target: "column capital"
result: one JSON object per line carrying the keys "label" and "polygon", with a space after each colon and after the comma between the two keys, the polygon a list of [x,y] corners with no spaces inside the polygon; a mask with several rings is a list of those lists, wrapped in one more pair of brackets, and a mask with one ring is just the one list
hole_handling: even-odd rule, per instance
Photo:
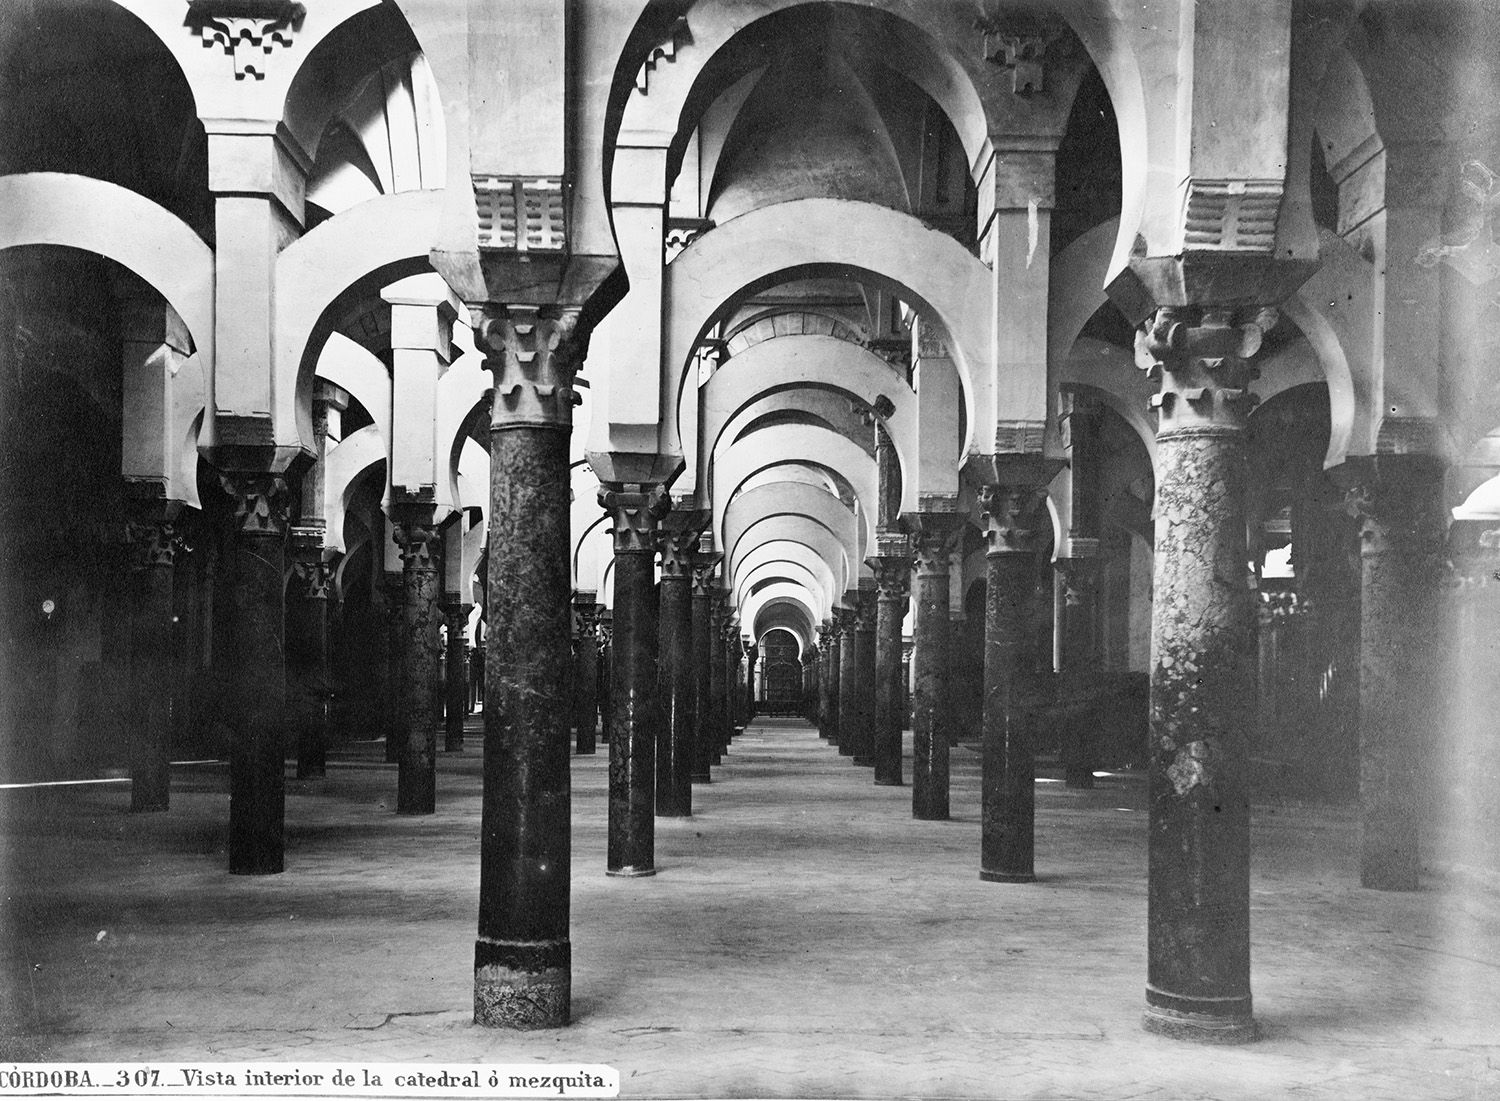
{"label": "column capital", "polygon": [[289,510],[292,496],[285,473],[260,470],[232,471],[220,471],[220,485],[235,503],[235,529],[239,534],[281,537],[287,533]]}
{"label": "column capital", "polygon": [[597,500],[601,508],[610,514],[615,553],[655,553],[659,523],[670,507],[670,500],[661,485],[625,483],[605,483],[599,488]]}
{"label": "column capital", "polygon": [[437,568],[437,557],[441,549],[442,537],[438,528],[433,522],[410,519],[400,519],[392,522],[392,537],[399,549],[404,568],[408,570],[432,570]]}
{"label": "column capital", "polygon": [[1044,486],[1028,485],[985,485],[980,488],[980,503],[985,522],[989,554],[1034,554],[1039,548],[1046,519],[1045,503],[1048,494]]}
{"label": "column capital", "polygon": [[1257,400],[1248,387],[1260,374],[1248,361],[1259,351],[1265,334],[1275,325],[1278,314],[1268,307],[1232,307],[1170,306],[1158,308],[1136,332],[1135,361],[1151,379],[1161,381],[1161,391],[1150,400],[1159,415],[1158,436],[1179,432],[1242,431]]}
{"label": "column capital", "polygon": [[922,511],[916,514],[913,547],[918,571],[931,571],[937,569],[939,562],[946,568],[948,555],[964,523],[964,517],[955,511]]}
{"label": "column capital", "polygon": [[855,631],[873,631],[876,627],[878,607],[878,592],[873,586],[867,588],[863,587],[857,591],[855,606]]}
{"label": "column capital", "polygon": [[1373,556],[1392,552],[1419,555],[1423,561],[1423,572],[1436,580],[1446,575],[1446,534],[1448,517],[1444,505],[1443,493],[1445,462],[1433,455],[1377,455],[1353,466],[1346,477],[1345,509],[1361,525],[1362,555]]}
{"label": "column capital", "polygon": [[184,547],[184,538],[176,522],[182,506],[180,502],[163,499],[130,501],[124,531],[124,538],[132,570],[141,571],[157,568],[169,569],[175,564],[177,553]]}
{"label": "column capital", "polygon": [[588,336],[578,330],[579,310],[574,308],[520,306],[486,303],[471,309],[475,347],[484,354],[484,368],[495,375],[490,424],[491,431],[524,427],[571,429],[573,407],[582,401],[572,386],[587,350]]}
{"label": "column capital", "polygon": [[594,602],[593,598],[595,594],[591,592],[574,594],[573,610],[578,621],[580,637],[592,636],[596,631],[603,606]]}
{"label": "column capital", "polygon": [[689,530],[680,530],[674,531],[664,530],[659,533],[662,573],[664,578],[684,579],[693,580],[696,568],[695,553],[698,542],[697,532]]}
{"label": "column capital", "polygon": [[913,556],[908,554],[883,553],[865,560],[874,571],[879,599],[906,600],[910,590],[910,576],[913,564]]}

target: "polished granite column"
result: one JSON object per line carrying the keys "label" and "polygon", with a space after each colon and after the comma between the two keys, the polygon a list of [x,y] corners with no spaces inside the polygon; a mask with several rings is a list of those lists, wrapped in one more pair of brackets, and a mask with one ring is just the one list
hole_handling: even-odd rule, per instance
{"label": "polished granite column", "polygon": [[286,686],[284,659],[285,555],[290,492],[284,474],[257,470],[222,472],[221,483],[235,505],[233,578],[230,619],[237,684],[231,713],[235,716],[230,765],[229,871],[233,874],[275,874],[284,870],[284,810],[285,804],[283,728]]}
{"label": "polished granite column", "polygon": [[878,595],[875,653],[874,722],[874,783],[884,786],[899,786],[903,784],[902,749],[903,712],[902,707],[902,628],[908,605],[912,559],[907,552],[907,536],[895,533],[881,533],[879,537],[880,554],[869,560],[876,575]]}
{"label": "polished granite column", "polygon": [[658,681],[658,600],[655,583],[655,559],[660,520],[671,504],[659,485],[606,484],[599,490],[599,502],[611,518],[614,553],[614,584],[611,693],[613,702],[610,748],[607,875],[633,877],[654,875],[654,827],[656,780],[656,748],[664,721]]}
{"label": "polished granite column", "polygon": [[[297,650],[301,657],[296,704],[293,708],[297,739],[296,777],[300,780],[325,777],[327,748],[331,740],[332,716],[332,620],[334,597],[334,564],[325,558],[323,527],[308,528],[299,523],[292,528],[288,549],[293,561],[288,589],[289,602],[296,601]],[[289,655],[293,650],[292,639],[287,640]]]}
{"label": "polished granite column", "polygon": [[981,879],[994,882],[1030,882],[1034,880],[1035,758],[1031,727],[1020,705],[1034,668],[1033,639],[1040,526],[1046,522],[1045,489],[1029,486],[983,486],[981,494],[989,544],[987,559],[982,739]]}
{"label": "polished granite column", "polygon": [[656,814],[665,817],[689,817],[692,812],[691,774],[694,760],[695,717],[693,710],[695,688],[692,667],[692,560],[698,541],[693,531],[674,531],[661,533],[661,570],[659,616],[659,687],[664,712],[656,748]]}
{"label": "polished granite column", "polygon": [[580,590],[573,593],[573,609],[578,628],[574,661],[576,753],[582,755],[594,755],[597,751],[599,658],[597,636],[598,615],[603,606],[596,602],[597,592],[590,590]]}
{"label": "polished granite column", "polygon": [[1103,504],[1103,450],[1101,440],[1105,408],[1099,399],[1074,389],[1065,389],[1060,393],[1062,435],[1069,466],[1068,529],[1054,556],[1055,655],[1060,697],[1065,703],[1066,725],[1062,732],[1062,754],[1066,787],[1092,788],[1095,763],[1095,709],[1081,704],[1097,694],[1102,673],[1099,622],[1100,539]]}
{"label": "polished granite column", "polygon": [[1423,807],[1432,731],[1441,724],[1439,652],[1443,641],[1439,605],[1445,555],[1444,461],[1431,454],[1382,454],[1364,463],[1363,480],[1349,494],[1350,509],[1361,521],[1361,634],[1359,731],[1359,785],[1361,816],[1360,884],[1367,889],[1410,892],[1419,888]]}
{"label": "polished granite column", "polygon": [[183,541],[176,523],[182,503],[159,498],[129,499],[126,538],[131,562],[130,643],[131,690],[129,704],[131,787],[131,812],[166,812],[170,802],[170,754],[172,730],[174,565]]}
{"label": "polished granite column", "polygon": [[444,690],[444,751],[459,752],[464,749],[464,723],[468,710],[467,655],[465,632],[472,605],[462,602],[459,592],[444,593],[442,608],[444,614],[447,636],[446,640]]}
{"label": "polished granite column", "polygon": [[487,623],[478,937],[475,950],[474,1020],[477,1024],[522,1030],[566,1025],[571,1006],[571,948],[569,934],[571,848],[570,749],[570,439],[574,376],[585,346],[575,334],[576,312],[487,306],[474,310],[474,341],[495,381],[490,423],[490,500],[485,610]]}
{"label": "polished granite column", "polygon": [[396,814],[422,815],[435,813],[436,769],[436,735],[440,713],[439,684],[441,659],[440,564],[441,532],[431,520],[432,506],[416,506],[422,517],[396,519],[393,536],[401,552],[403,587],[401,649],[402,703],[397,738],[399,747]]}
{"label": "polished granite column", "polygon": [[705,784],[711,782],[711,766],[715,761],[713,734],[710,658],[713,573],[718,556],[700,551],[694,554],[692,568],[691,629],[691,665],[694,700],[693,713],[694,728],[691,782]]}
{"label": "polished granite column", "polygon": [[1137,360],[1161,381],[1159,419],[1149,727],[1148,978],[1145,1026],[1164,1035],[1221,1043],[1245,1042],[1255,1037],[1250,986],[1249,887],[1249,743],[1254,721],[1256,644],[1255,615],[1247,563],[1244,441],[1252,399],[1247,387],[1254,374],[1248,363],[1275,314],[1172,306],[1157,310],[1137,338]]}
{"label": "polished granite column", "polygon": [[878,591],[867,581],[858,589],[854,628],[854,666],[856,678],[855,696],[856,716],[853,750],[853,764],[872,768],[875,762],[876,631],[878,614]]}
{"label": "polished granite column", "polygon": [[710,626],[706,657],[709,668],[711,760],[713,765],[719,765],[728,740],[727,687],[727,663],[724,652],[724,635],[727,618],[727,595],[722,588],[716,586],[711,591]]}
{"label": "polished granite column", "polygon": [[913,817],[923,820],[946,820],[949,816],[949,744],[944,725],[948,651],[949,573],[949,544],[962,519],[950,512],[921,512],[914,545],[916,558],[915,687],[913,706],[914,753],[913,772]]}
{"label": "polished granite column", "polygon": [[859,593],[852,588],[843,595],[846,606],[834,608],[834,618],[839,638],[838,751],[841,756],[853,757],[861,732],[859,693],[861,689],[858,665],[858,646],[856,638]]}

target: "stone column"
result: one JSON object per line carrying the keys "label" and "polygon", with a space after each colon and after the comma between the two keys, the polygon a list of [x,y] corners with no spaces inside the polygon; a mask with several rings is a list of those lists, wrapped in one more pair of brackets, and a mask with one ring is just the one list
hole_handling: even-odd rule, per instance
{"label": "stone column", "polygon": [[132,688],[129,714],[131,725],[131,812],[158,812],[170,809],[170,754],[172,730],[174,565],[182,540],[175,523],[182,503],[159,499],[130,499],[126,535],[132,570],[130,661]]}
{"label": "stone column", "polygon": [[853,764],[869,767],[875,765],[875,745],[877,736],[875,722],[876,666],[876,642],[878,607],[878,592],[866,582],[859,588],[854,625],[854,650],[856,722],[853,750]]}
{"label": "stone column", "polygon": [[748,645],[745,649],[746,662],[744,699],[745,703],[745,718],[746,726],[752,720],[757,712],[755,690],[755,672],[759,654],[758,646]]}
{"label": "stone column", "polygon": [[1444,462],[1430,454],[1381,454],[1368,462],[1363,482],[1349,493],[1350,511],[1360,518],[1362,549],[1359,744],[1361,824],[1360,883],[1368,889],[1411,891],[1419,887],[1421,831],[1431,731],[1441,725],[1439,657],[1443,643],[1440,584],[1444,574],[1445,511],[1443,506]]}
{"label": "stone column", "polygon": [[464,723],[468,710],[468,693],[465,633],[472,605],[463,603],[459,593],[449,592],[444,594],[443,607],[447,632],[445,663],[444,751],[449,752],[461,752],[464,747]]}
{"label": "stone column", "polygon": [[727,690],[727,708],[729,716],[728,736],[730,740],[743,730],[745,720],[743,715],[744,691],[742,660],[743,653],[738,624],[733,618],[726,623],[724,644],[727,664],[726,682]]}
{"label": "stone column", "polygon": [[402,718],[405,712],[403,658],[404,600],[404,579],[402,573],[383,570],[379,584],[383,600],[384,622],[384,645],[381,651],[386,673],[382,680],[382,703],[385,746],[384,758],[387,763],[398,764],[404,742]]}
{"label": "stone column", "polygon": [[431,520],[431,506],[418,506],[422,519],[404,518],[395,521],[393,535],[403,562],[402,629],[401,633],[402,703],[397,730],[398,762],[396,813],[410,815],[435,813],[435,779],[436,735],[441,707],[439,693],[441,654],[439,597],[442,588],[438,555],[442,536]]}
{"label": "stone column", "polygon": [[875,651],[874,722],[874,748],[875,784],[885,786],[900,786],[903,782],[902,755],[902,732],[904,724],[902,683],[902,627],[908,604],[912,560],[909,554],[907,536],[896,533],[881,533],[878,537],[880,553],[869,561],[876,574],[878,593]]}
{"label": "stone column", "polygon": [[723,637],[726,614],[724,590],[717,586],[711,590],[710,629],[706,656],[709,669],[712,764],[720,765],[724,747],[727,741],[725,730],[727,725],[726,710],[726,678],[727,666],[723,654]]}
{"label": "stone column", "polygon": [[597,694],[600,706],[600,726],[601,736],[607,745],[610,741],[614,713],[613,678],[613,609],[606,606],[599,614],[598,632],[600,641],[599,660],[599,676]]}
{"label": "stone column", "polygon": [[236,692],[231,714],[237,718],[231,749],[229,865],[230,874],[275,874],[284,870],[284,760],[283,725],[285,702],[284,630],[285,610],[285,551],[290,494],[284,474],[251,470],[221,473],[221,483],[235,504],[234,566],[230,613]]}
{"label": "stone column", "polygon": [[943,724],[947,709],[945,703],[949,598],[949,542],[960,523],[960,516],[946,512],[921,512],[915,546],[917,566],[914,671],[915,684],[914,711],[913,817],[923,820],[946,820],[949,816],[949,743]]}
{"label": "stone column", "polygon": [[839,712],[841,687],[840,683],[842,664],[842,632],[838,618],[838,608],[830,610],[830,618],[826,625],[827,635],[825,675],[826,687],[825,692],[826,738],[835,749],[839,747]]}
{"label": "stone column", "polygon": [[859,595],[857,590],[851,589],[844,594],[845,607],[834,608],[834,617],[839,636],[838,752],[842,756],[853,757],[861,732],[859,693],[861,689],[858,666],[858,644],[856,640]]}
{"label": "stone column", "polygon": [[1252,398],[1246,386],[1254,374],[1246,363],[1275,319],[1272,311],[1254,314],[1189,307],[1160,308],[1137,336],[1137,360],[1160,380],[1157,495],[1149,734],[1148,979],[1145,1025],[1151,1032],[1229,1044],[1254,1039],[1249,972],[1249,823],[1248,748],[1254,722],[1256,641],[1255,614],[1247,567],[1244,438]]}
{"label": "stone column", "polygon": [[486,609],[483,790],[479,916],[475,955],[475,1022],[483,1025],[526,1029],[563,1026],[570,1015],[571,951],[569,936],[570,834],[570,506],[569,439],[574,401],[573,380],[586,343],[573,332],[577,312],[486,307],[474,309],[474,340],[495,380],[490,429],[491,464]]}
{"label": "stone column", "polygon": [[701,550],[693,558],[691,613],[691,661],[694,701],[693,711],[694,729],[691,779],[693,783],[711,783],[711,766],[715,761],[713,702],[711,691],[711,645],[713,590],[712,576],[718,556]]}
{"label": "stone column", "polygon": [[350,400],[348,393],[324,381],[317,382],[311,409],[317,456],[301,478],[299,515],[288,538],[294,583],[288,591],[295,599],[295,608],[288,607],[288,630],[295,629],[300,638],[287,638],[288,654],[296,653],[295,674],[289,676],[296,689],[291,701],[297,734],[297,779],[322,778],[326,773],[326,750],[332,735],[332,618],[334,591],[333,551],[326,551],[325,490],[325,463],[330,421],[337,425]]}
{"label": "stone column", "polygon": [[627,483],[602,486],[598,502],[611,516],[614,547],[614,605],[611,691],[613,706],[610,751],[607,874],[631,877],[654,875],[655,752],[664,719],[658,686],[658,615],[654,561],[660,520],[670,505],[660,486]]}
{"label": "stone column", "polygon": [[662,532],[661,541],[662,568],[659,615],[660,697],[664,710],[656,751],[656,814],[666,817],[687,817],[692,813],[691,773],[694,761],[695,716],[693,712],[695,686],[692,665],[692,560],[697,544],[697,534],[691,531]]}
{"label": "stone column", "polygon": [[[289,542],[293,582],[287,591],[297,600],[300,662],[297,699],[292,709],[297,733],[296,777],[303,780],[326,776],[326,751],[331,738],[332,611],[334,583],[333,563],[324,559],[322,526],[306,527],[300,524],[293,526]],[[293,649],[288,639],[288,652]]]}
{"label": "stone column", "polygon": [[981,879],[994,882],[1031,882],[1034,878],[1035,765],[1032,732],[1020,705],[1034,668],[1032,648],[1039,528],[1045,521],[1045,489],[1028,486],[983,486],[980,493],[988,534],[985,624],[981,844]]}
{"label": "stone column", "polygon": [[1072,540],[1074,554],[1054,562],[1056,655],[1061,684],[1060,694],[1068,705],[1062,748],[1066,786],[1083,789],[1092,788],[1096,753],[1089,724],[1094,709],[1082,706],[1082,701],[1097,691],[1096,682],[1102,672],[1098,642],[1099,557],[1093,553],[1080,553],[1079,540]]}
{"label": "stone column", "polygon": [[578,628],[574,670],[576,753],[582,755],[593,755],[597,752],[596,737],[598,718],[598,700],[599,660],[597,636],[598,615],[603,606],[596,602],[597,592],[590,590],[578,590],[573,593],[573,609]]}

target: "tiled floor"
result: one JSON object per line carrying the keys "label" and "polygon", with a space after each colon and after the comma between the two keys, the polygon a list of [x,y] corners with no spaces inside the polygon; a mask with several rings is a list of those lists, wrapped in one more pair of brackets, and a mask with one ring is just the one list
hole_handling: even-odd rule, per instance
{"label": "tiled floor", "polygon": [[604,876],[606,755],[574,758],[574,1026],[520,1036],[475,1028],[469,1015],[478,858],[479,737],[467,752],[440,758],[439,814],[418,820],[393,815],[394,773],[369,746],[339,756],[322,782],[288,782],[288,871],[272,878],[229,877],[223,869],[227,803],[222,766],[177,769],[169,815],[130,816],[126,784],[0,792],[0,853],[5,858],[0,1053],[5,1060],[151,1059],[335,1061],[604,1062],[619,1068],[627,1097],[1476,1098],[1500,1098],[1500,887],[1481,874],[1437,866],[1420,893],[1390,896],[1352,885],[1356,830],[1346,809],[1257,807],[1252,901],[1255,992],[1265,1039],[1244,1049],[1205,1049],[1148,1035],[1139,1026],[1145,968],[1145,815],[1139,778],[1106,776],[1092,793],[1038,784],[1038,883],[1021,887],[978,880],[978,755],[955,749],[952,822],[913,822],[909,788],[882,788],[798,721],[763,721],[737,740],[711,785],[695,789],[695,818],[657,821],[658,877],[625,881]]}

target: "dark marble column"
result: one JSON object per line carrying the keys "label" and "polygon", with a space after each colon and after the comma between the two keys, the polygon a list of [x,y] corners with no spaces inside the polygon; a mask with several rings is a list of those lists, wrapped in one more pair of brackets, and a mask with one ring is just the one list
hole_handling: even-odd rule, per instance
{"label": "dark marble column", "polygon": [[[386,762],[394,764],[399,761],[403,746],[404,726],[401,718],[405,711],[402,637],[404,624],[404,581],[402,573],[381,571],[379,584],[384,620],[382,657],[386,673],[382,681],[382,720]],[[375,551],[378,562],[383,562],[383,548]],[[376,544],[380,540],[377,531]]]}
{"label": "dark marble column", "polygon": [[[296,601],[297,646],[288,638],[288,654],[298,654],[296,699],[291,710],[296,723],[297,743],[296,777],[303,780],[326,776],[326,757],[332,731],[332,623],[334,580],[333,562],[324,559],[323,526],[309,527],[300,524],[293,526],[288,544],[292,558],[292,581],[288,588],[289,597]],[[294,621],[289,607],[288,624]]]}
{"label": "dark marble column", "polygon": [[853,751],[853,764],[872,768],[875,761],[876,638],[878,613],[878,591],[867,580],[859,589],[854,628],[856,687],[855,695],[857,720]]}
{"label": "dark marble column", "polygon": [[598,615],[603,606],[596,602],[596,591],[580,590],[573,593],[573,609],[578,628],[574,666],[575,700],[576,754],[591,755],[596,753],[597,745],[599,658],[597,636]]}
{"label": "dark marble column", "polygon": [[838,618],[838,608],[833,608],[830,613],[830,619],[826,625],[827,641],[825,648],[825,737],[834,748],[838,748],[840,735],[839,727],[840,685],[842,662],[842,631]]}
{"label": "dark marble column", "polygon": [[285,551],[290,494],[284,474],[261,471],[232,471],[221,474],[221,483],[235,504],[234,560],[230,615],[234,652],[231,667],[236,678],[235,705],[229,713],[235,720],[230,769],[229,871],[233,874],[276,874],[284,869],[284,761],[283,724],[286,686],[284,661]]}
{"label": "dark marble column", "polygon": [[724,656],[724,633],[727,616],[726,595],[721,587],[715,587],[711,592],[710,629],[707,651],[707,661],[709,666],[712,764],[719,765],[728,739],[726,731],[728,726],[727,705],[727,662]]}
{"label": "dark marble column", "polygon": [[606,606],[599,614],[598,633],[600,643],[599,654],[599,678],[597,692],[600,709],[600,736],[607,745],[611,739],[614,712],[613,679],[613,609]]}
{"label": "dark marble column", "polygon": [[745,723],[744,711],[744,684],[742,662],[743,651],[737,622],[732,618],[726,623],[725,650],[727,665],[726,681],[727,689],[727,707],[729,715],[728,735],[730,740],[742,731]]}
{"label": "dark marble column", "polygon": [[438,604],[441,591],[440,551],[442,535],[432,521],[432,506],[413,506],[411,511],[421,513],[421,519],[405,515],[400,503],[392,537],[401,550],[403,587],[401,648],[402,684],[401,695],[403,706],[398,717],[398,773],[396,814],[421,815],[435,813],[436,768],[436,733],[440,720],[441,615]]}
{"label": "dark marble column", "polygon": [[921,512],[915,542],[916,561],[915,684],[914,708],[913,817],[924,820],[946,820],[949,816],[949,749],[947,733],[944,729],[949,599],[949,541],[962,520],[956,514],[944,512]]}
{"label": "dark marble column", "polygon": [[131,812],[158,812],[170,809],[170,754],[172,730],[174,565],[182,542],[176,522],[182,503],[158,498],[128,501],[129,515],[125,531],[132,567],[130,662],[132,688],[129,713],[131,728]]}
{"label": "dark marble column", "polygon": [[859,694],[861,689],[858,665],[858,644],[856,638],[859,594],[855,588],[844,593],[845,607],[834,608],[834,618],[839,637],[838,753],[842,756],[853,757],[862,732]]}
{"label": "dark marble column", "polygon": [[1032,731],[1020,704],[1034,668],[1032,648],[1039,528],[1046,521],[1044,489],[1026,486],[983,486],[980,491],[988,532],[984,669],[981,846],[981,879],[996,882],[1031,882],[1034,878],[1035,764]]}
{"label": "dark marble column", "polygon": [[880,533],[880,554],[869,560],[876,575],[878,594],[875,653],[874,717],[873,721],[875,784],[885,786],[903,785],[902,752],[902,732],[904,725],[902,706],[902,627],[908,604],[912,559],[906,551],[909,543],[905,535]]}
{"label": "dark marble column", "polygon": [[692,814],[691,774],[694,761],[695,716],[693,712],[695,688],[692,665],[692,561],[698,541],[693,531],[662,532],[661,541],[662,568],[659,614],[659,693],[665,711],[656,748],[656,814],[665,817],[684,817]]}
{"label": "dark marble column", "polygon": [[1368,889],[1412,891],[1419,887],[1422,818],[1432,729],[1440,725],[1441,582],[1444,576],[1445,511],[1443,505],[1444,464],[1440,458],[1423,454],[1382,454],[1367,462],[1362,482],[1348,494],[1351,511],[1360,518],[1362,547],[1359,745],[1361,824],[1360,883]]}
{"label": "dark marble column", "polygon": [[464,724],[468,711],[467,659],[465,633],[472,605],[462,602],[460,593],[450,592],[444,595],[443,609],[447,632],[445,663],[444,750],[448,752],[461,752],[464,747]]}
{"label": "dark marble column", "polygon": [[1097,691],[1101,668],[1098,641],[1099,558],[1091,554],[1057,559],[1054,564],[1057,617],[1055,628],[1061,695],[1069,705],[1062,735],[1062,753],[1066,786],[1084,789],[1092,788],[1095,757],[1092,722],[1093,710],[1081,704]]}
{"label": "dark marble column", "polygon": [[802,655],[803,667],[803,716],[815,725],[820,725],[819,703],[820,679],[819,673],[822,659],[821,649],[817,643],[811,643]]}
{"label": "dark marble column", "polygon": [[607,873],[612,876],[633,877],[654,875],[654,825],[657,745],[664,720],[658,685],[658,600],[655,590],[655,554],[660,520],[670,505],[660,486],[625,484],[601,487],[598,502],[611,515],[614,546],[614,589],[611,692],[613,705],[610,751]]}
{"label": "dark marble column", "polygon": [[712,576],[719,556],[701,551],[694,555],[692,566],[691,631],[691,661],[694,701],[693,761],[691,776],[692,783],[711,783],[711,765],[716,761],[715,752],[711,671],[713,583]]}
{"label": "dark marble column", "polygon": [[475,955],[474,1021],[482,1025],[526,1029],[562,1026],[569,1021],[571,992],[570,899],[570,535],[569,443],[574,377],[585,343],[572,332],[577,313],[485,307],[474,310],[475,342],[495,380],[490,429],[491,477],[485,609],[487,624],[484,706],[484,761],[479,916]]}
{"label": "dark marble column", "polygon": [[1163,383],[1158,399],[1158,465],[1149,732],[1148,980],[1145,1026],[1164,1035],[1222,1043],[1244,1042],[1255,1038],[1249,977],[1249,827],[1248,748],[1254,722],[1256,645],[1255,614],[1247,566],[1244,437],[1252,399],[1247,387],[1253,373],[1246,361],[1259,348],[1262,332],[1274,322],[1274,313],[1248,315],[1189,308],[1160,308],[1137,337],[1137,360]]}

